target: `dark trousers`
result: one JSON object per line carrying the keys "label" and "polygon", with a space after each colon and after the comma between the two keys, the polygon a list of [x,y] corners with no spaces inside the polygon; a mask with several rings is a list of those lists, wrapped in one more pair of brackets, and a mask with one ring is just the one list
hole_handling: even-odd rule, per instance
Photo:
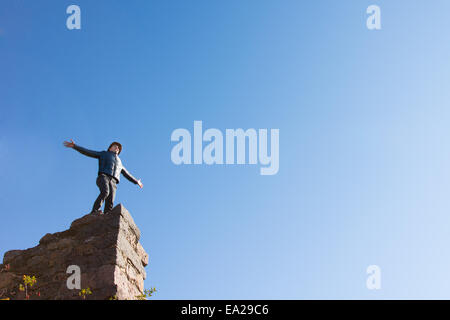
{"label": "dark trousers", "polygon": [[117,187],[116,180],[112,177],[105,174],[99,174],[96,181],[97,186],[99,187],[100,193],[95,202],[92,211],[99,211],[104,201],[105,203],[105,207],[104,212],[106,213],[112,210]]}

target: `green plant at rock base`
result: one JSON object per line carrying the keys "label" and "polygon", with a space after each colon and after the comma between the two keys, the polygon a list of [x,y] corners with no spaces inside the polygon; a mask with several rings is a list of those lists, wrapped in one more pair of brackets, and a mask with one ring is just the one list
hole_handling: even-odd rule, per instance
{"label": "green plant at rock base", "polygon": [[108,300],[118,300],[117,295],[113,295],[115,296],[111,296]]}
{"label": "green plant at rock base", "polygon": [[[23,292],[25,292],[25,299],[28,300],[29,300],[30,296],[28,291],[29,287],[31,292],[31,288],[37,281],[35,276],[33,276],[23,275],[23,284],[20,284],[19,286],[19,290]],[[36,295],[40,296],[40,292],[37,292]]]}
{"label": "green plant at rock base", "polygon": [[151,297],[153,293],[155,293],[157,291],[156,288],[151,288],[150,290],[146,289],[144,289],[144,292],[140,295],[139,295],[135,297],[139,300],[147,300],[147,298]]}
{"label": "green plant at rock base", "polygon": [[80,290],[79,295],[80,296],[84,299],[82,300],[85,300],[87,295],[91,295],[92,294],[92,290],[91,292],[90,288],[88,288]]}

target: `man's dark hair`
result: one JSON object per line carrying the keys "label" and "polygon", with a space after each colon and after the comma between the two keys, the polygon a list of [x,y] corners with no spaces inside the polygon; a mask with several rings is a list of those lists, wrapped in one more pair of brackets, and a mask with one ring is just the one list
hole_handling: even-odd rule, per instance
{"label": "man's dark hair", "polygon": [[109,150],[112,146],[117,145],[119,148],[119,153],[117,154],[120,154],[122,150],[122,145],[118,142],[112,142],[108,148],[107,150],[109,151]]}

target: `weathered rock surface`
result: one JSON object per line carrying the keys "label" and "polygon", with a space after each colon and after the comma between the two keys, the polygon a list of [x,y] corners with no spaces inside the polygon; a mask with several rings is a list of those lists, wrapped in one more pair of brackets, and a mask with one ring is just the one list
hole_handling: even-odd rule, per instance
{"label": "weathered rock surface", "polygon": [[103,215],[88,214],[72,222],[68,230],[51,234],[47,234],[39,240],[39,245],[30,249],[9,251],[4,254],[3,262],[0,266],[0,298],[25,299],[25,294],[19,290],[23,275],[36,276],[37,282],[31,289],[30,299],[81,299],[79,295],[80,289],[68,289],[67,281],[74,273],[67,273],[67,268],[72,265],[79,266],[81,273],[81,289],[90,288],[92,295],[86,295],[86,299],[108,299],[114,297],[118,299],[134,299],[143,293],[146,274],[144,267],[148,264],[148,256],[139,242],[140,236],[140,231],[135,224],[130,214],[120,203],[109,214]]}

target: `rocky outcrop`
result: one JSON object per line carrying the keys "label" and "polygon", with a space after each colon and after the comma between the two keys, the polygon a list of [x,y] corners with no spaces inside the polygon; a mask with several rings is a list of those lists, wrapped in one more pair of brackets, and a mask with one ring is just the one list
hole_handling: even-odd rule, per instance
{"label": "rocky outcrop", "polygon": [[[47,234],[41,239],[36,247],[24,250],[13,250],[5,253],[0,269],[0,298],[25,299],[25,293],[19,290],[19,286],[23,281],[23,275],[35,276],[37,281],[31,289],[30,299],[81,299],[79,293],[81,289],[89,288],[92,294],[84,296],[88,299],[135,299],[144,292],[145,267],[148,263],[148,256],[139,242],[140,236],[140,231],[135,224],[130,214],[120,203],[110,213],[99,215],[89,214],[72,222],[68,230],[51,234]],[[80,272],[81,287],[71,289],[67,288],[77,286],[77,268]]]}

